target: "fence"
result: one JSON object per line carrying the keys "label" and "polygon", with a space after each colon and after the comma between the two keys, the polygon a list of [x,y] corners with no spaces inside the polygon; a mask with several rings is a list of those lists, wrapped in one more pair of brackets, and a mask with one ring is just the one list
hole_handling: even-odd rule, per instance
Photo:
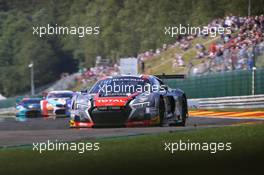
{"label": "fence", "polygon": [[245,70],[217,73],[205,75],[188,77],[185,79],[172,79],[164,80],[166,84],[167,84],[172,88],[179,88],[186,92],[188,98],[205,98],[214,97],[235,96],[252,95],[252,91],[254,87],[254,94],[264,94],[264,69],[256,69],[254,77],[254,84],[252,80],[253,75],[252,71]]}

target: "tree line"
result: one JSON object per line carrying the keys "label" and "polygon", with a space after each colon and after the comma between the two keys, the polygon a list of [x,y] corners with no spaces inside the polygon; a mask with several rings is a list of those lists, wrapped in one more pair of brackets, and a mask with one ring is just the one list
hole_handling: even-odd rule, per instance
{"label": "tree line", "polygon": [[[208,23],[212,19],[231,14],[237,15],[246,16],[248,12],[248,0],[190,0],[186,1],[182,0],[47,0],[0,0],[0,93],[6,96],[10,96],[29,91],[30,87],[30,71],[28,67],[31,61],[34,61],[35,71],[35,84],[38,87],[57,80],[62,72],[67,72],[71,73],[76,71],[81,67],[89,67],[93,66],[97,55],[116,61],[120,57],[136,56],[140,52],[161,47],[163,43],[169,44],[175,41],[175,39],[164,35],[164,27],[171,25],[200,25]],[[65,26],[100,26],[100,34],[83,37],[82,38],[72,35],[48,35],[41,37],[36,36],[32,34],[32,26],[46,26],[47,24]],[[263,13],[264,5],[264,0],[252,1],[251,8],[252,15]]]}

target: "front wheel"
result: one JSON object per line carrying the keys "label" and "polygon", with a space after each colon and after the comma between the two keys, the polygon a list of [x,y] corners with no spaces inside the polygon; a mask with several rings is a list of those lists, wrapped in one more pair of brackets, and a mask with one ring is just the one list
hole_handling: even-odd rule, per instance
{"label": "front wheel", "polygon": [[180,126],[185,126],[186,122],[187,114],[187,102],[186,98],[183,97],[182,101],[181,110],[180,122],[177,124]]}
{"label": "front wheel", "polygon": [[165,111],[165,106],[164,102],[162,98],[160,98],[159,103],[159,113],[158,111],[159,117],[159,126],[161,126],[162,128],[164,119]]}

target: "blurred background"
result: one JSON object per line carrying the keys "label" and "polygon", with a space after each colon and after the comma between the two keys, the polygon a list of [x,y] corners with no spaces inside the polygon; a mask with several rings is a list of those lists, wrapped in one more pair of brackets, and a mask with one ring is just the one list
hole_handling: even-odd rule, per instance
{"label": "blurred background", "polygon": [[[38,94],[44,91],[65,89],[78,90],[88,87],[100,77],[119,74],[119,58],[134,57],[138,59],[139,73],[156,74],[188,74],[188,79],[170,83],[174,87],[179,87],[186,91],[189,96],[194,98],[236,95],[247,95],[252,94],[252,72],[256,71],[254,76],[257,84],[254,93],[263,93],[264,44],[263,40],[264,22],[264,0],[192,0],[188,1],[176,0],[106,0],[10,0],[0,0],[0,98],[13,97],[32,93],[31,89],[33,76],[34,93]],[[100,35],[90,35],[82,38],[72,35],[48,35],[41,37],[32,34],[34,26],[48,26],[46,24],[64,26],[100,26]],[[191,35],[179,35],[173,38],[164,34],[164,26],[179,26],[179,24],[192,26],[225,27],[231,27],[233,33],[220,35],[213,38],[203,34]],[[212,90],[206,93],[194,91],[197,87],[201,87],[202,83],[207,90],[210,84]],[[219,87],[225,88],[219,93],[215,93]],[[218,81],[222,78],[225,83]]]}

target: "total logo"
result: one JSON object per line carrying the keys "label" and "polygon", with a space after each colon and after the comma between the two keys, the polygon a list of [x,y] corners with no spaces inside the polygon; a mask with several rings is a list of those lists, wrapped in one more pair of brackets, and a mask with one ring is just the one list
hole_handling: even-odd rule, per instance
{"label": "total logo", "polygon": [[98,99],[97,102],[100,103],[125,103],[126,101],[122,99]]}
{"label": "total logo", "polygon": [[95,100],[95,106],[125,106],[127,101],[127,98],[116,98],[112,99],[114,98],[106,99],[108,98],[100,99],[101,98]]}

